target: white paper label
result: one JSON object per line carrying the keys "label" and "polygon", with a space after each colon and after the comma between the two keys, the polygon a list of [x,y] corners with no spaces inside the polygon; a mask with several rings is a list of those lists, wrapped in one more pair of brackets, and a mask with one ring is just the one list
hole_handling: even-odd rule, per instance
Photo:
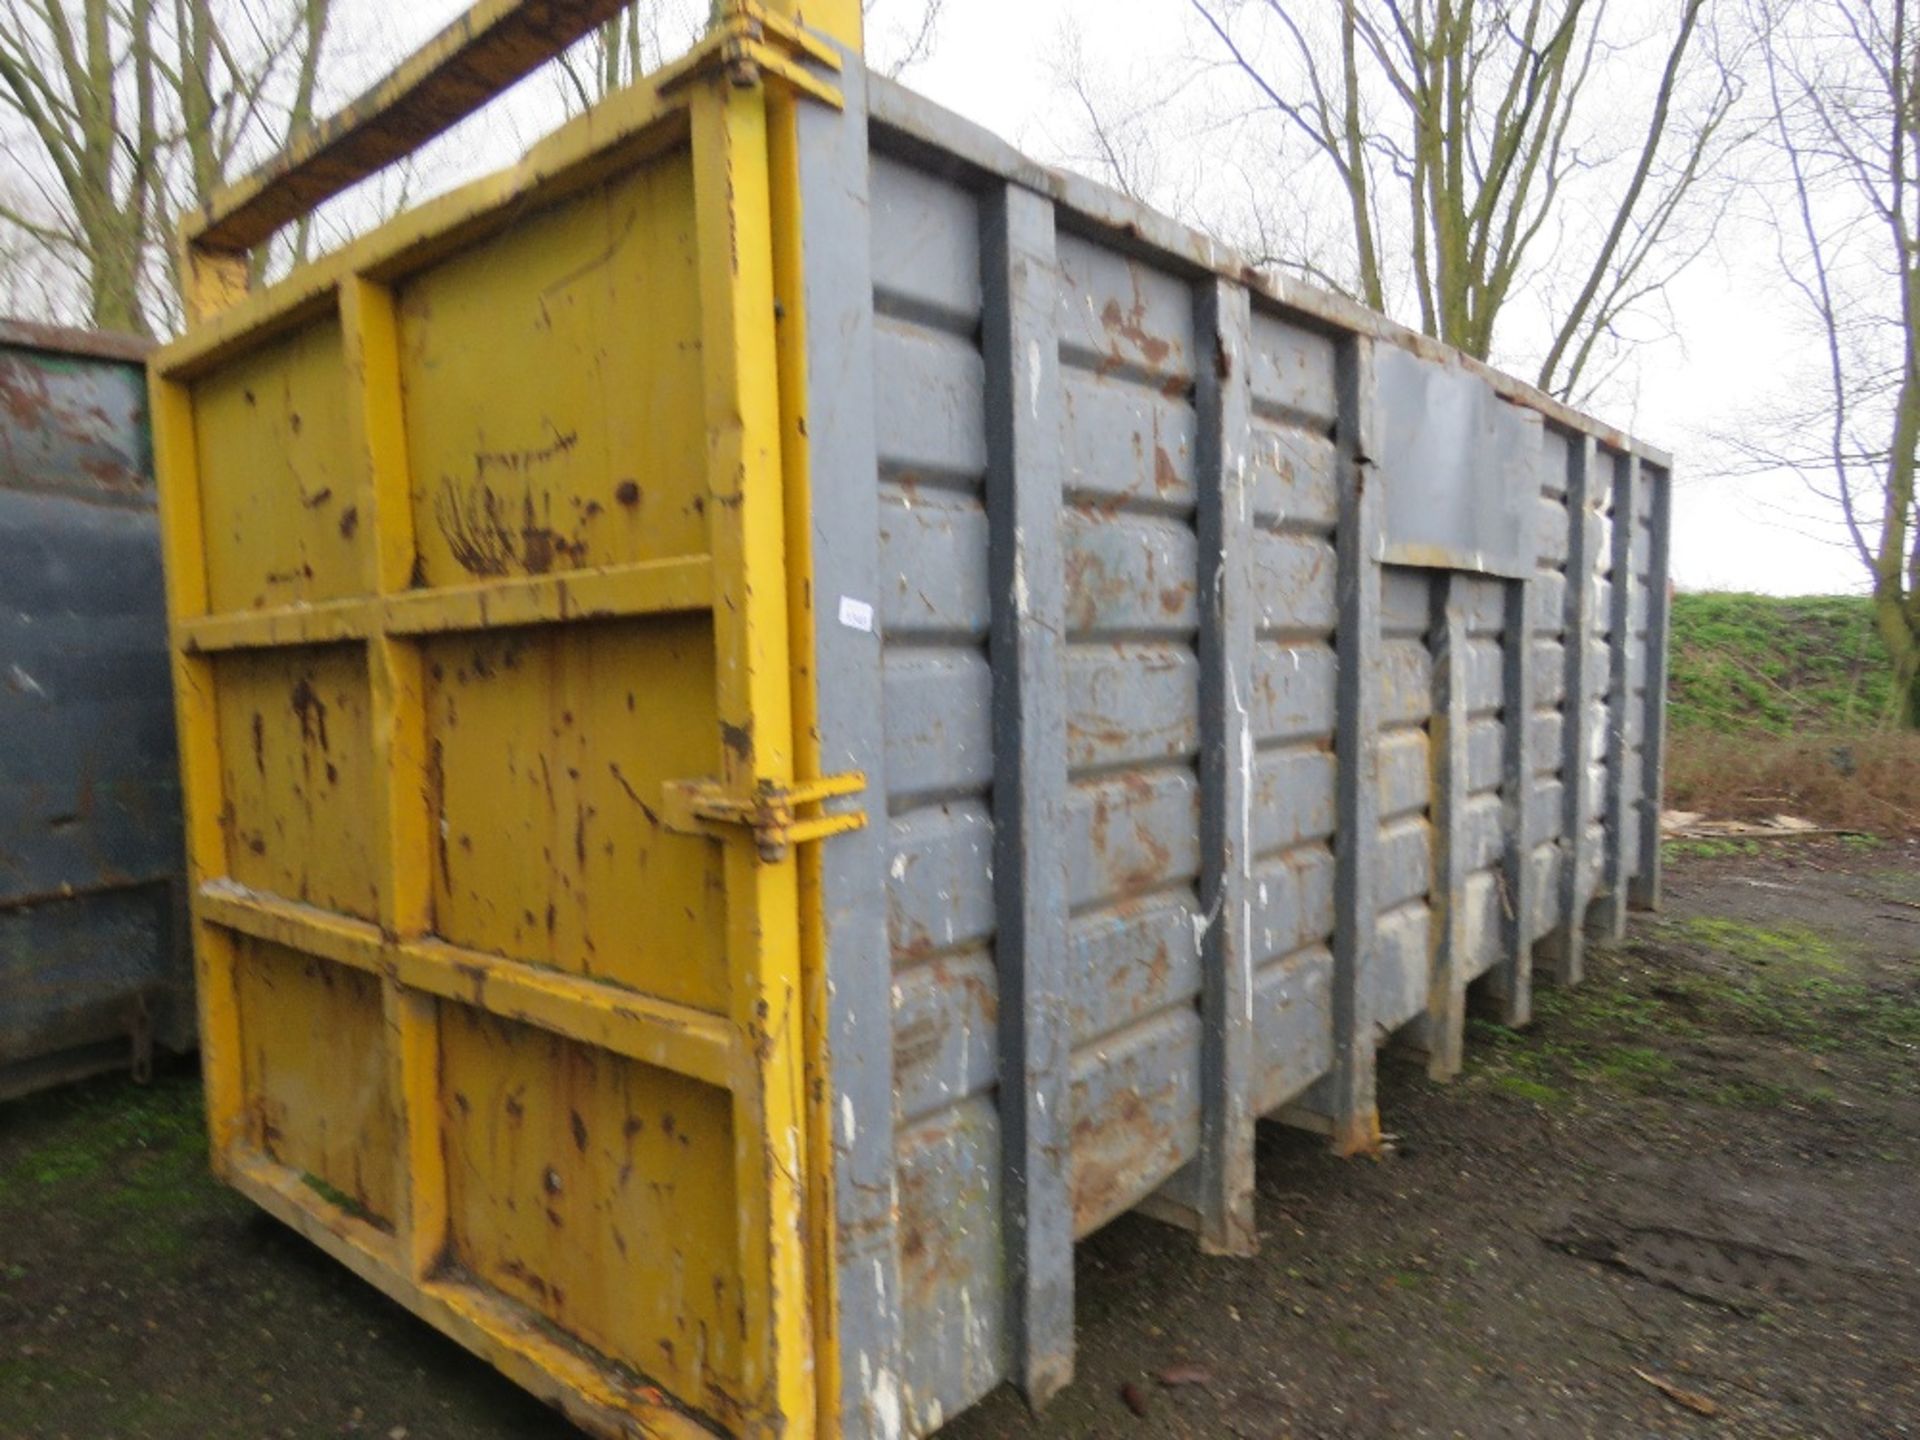
{"label": "white paper label", "polygon": [[845,627],[865,633],[872,633],[874,626],[874,609],[872,604],[842,595],[839,602],[839,621]]}

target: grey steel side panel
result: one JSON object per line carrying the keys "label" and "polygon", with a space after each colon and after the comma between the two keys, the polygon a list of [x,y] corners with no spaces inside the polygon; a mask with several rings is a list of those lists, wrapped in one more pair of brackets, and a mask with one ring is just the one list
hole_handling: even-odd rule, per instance
{"label": "grey steel side panel", "polygon": [[1519,853],[1518,833],[1501,801],[1507,772],[1507,637],[1510,582],[1456,570],[1435,572],[1430,580],[1432,611],[1428,636],[1432,673],[1432,713],[1427,736],[1431,856],[1425,900],[1430,976],[1423,1024],[1417,1037],[1435,1078],[1449,1078],[1461,1068],[1467,987],[1500,964],[1506,939],[1500,910],[1509,851]]}
{"label": "grey steel side panel", "polygon": [[827,1045],[833,1088],[829,1119],[835,1159],[833,1206],[841,1413],[848,1440],[896,1440],[903,1432],[908,1372],[901,1357],[901,1280],[895,1219],[900,1180],[894,1142],[895,1073],[885,878],[891,853],[884,805],[888,781],[882,715],[881,635],[840,622],[841,598],[881,609],[883,630],[893,608],[881,603],[881,502],[876,477],[874,320],[867,134],[857,64],[844,74],[849,103],[844,116],[803,106],[799,111],[809,406],[807,420],[811,456],[813,601],[823,773],[865,772],[869,826],[818,847],[827,969]]}
{"label": "grey steel side panel", "polygon": [[1056,317],[1063,401],[1063,497],[1070,939],[1072,962],[1099,1000],[1074,1038],[1070,1149],[1075,1234],[1085,1234],[1141,1202],[1199,1154],[1201,1141],[1202,1003],[1207,923],[1200,893],[1203,877],[1199,635],[1203,625],[1197,531],[1200,504],[1198,373],[1214,342],[1200,335],[1193,278],[1160,267],[1105,240],[1063,229],[1059,237],[1060,289]]}
{"label": "grey steel side panel", "polygon": [[1254,965],[1256,1112],[1266,1115],[1293,1101],[1331,1071],[1335,1062],[1334,1000],[1337,641],[1343,571],[1335,540],[1344,496],[1350,496],[1362,454],[1357,436],[1358,371],[1352,373],[1343,401],[1341,348],[1331,336],[1262,308],[1254,312],[1250,431],[1254,636],[1250,722],[1255,748],[1251,947]]}
{"label": "grey steel side panel", "polygon": [[0,738],[0,1087],[12,1089],[92,1067],[76,1055],[97,1046],[100,1058],[126,1063],[130,1045],[190,1048],[193,1032],[190,967],[179,929],[178,890],[183,856],[160,562],[154,514],[144,372],[139,363],[78,337],[75,342],[0,325]]}
{"label": "grey steel side panel", "polygon": [[[831,464],[814,416],[818,505],[822,697],[830,763],[868,770],[872,836],[828,845],[836,1099],[853,1117],[838,1143],[842,1305],[843,1401],[862,1435],[890,1433],[867,1391],[893,1374],[902,1432],[923,1435],[1006,1379],[1041,1401],[1072,1373],[1072,1241],[1134,1206],[1197,1230],[1206,1249],[1250,1250],[1254,1115],[1316,1125],[1351,1152],[1377,1143],[1376,1050],[1395,1032],[1425,1048],[1436,1074],[1458,1066],[1467,988],[1483,979],[1509,1024],[1527,1020],[1537,938],[1578,950],[1589,902],[1648,876],[1645,793],[1657,791],[1664,458],[1513,382],[1341,304],[1248,277],[1208,242],[1081,181],[1051,174],[897,87],[874,81],[867,172],[813,244],[864,228],[864,246],[810,265],[812,325],[837,315],[842,338],[818,337],[814,366],[871,348],[868,424],[835,396]],[[828,640],[832,591],[874,599],[880,634]],[[864,1018],[881,988],[891,998],[887,1056]],[[1629,459],[1649,483],[1621,483]]]}
{"label": "grey steel side panel", "polygon": [[883,778],[865,796],[870,816],[884,838],[884,861],[868,883],[886,897],[887,929],[880,973],[849,1002],[870,1013],[891,992],[894,1084],[899,1098],[892,1159],[897,1175],[891,1254],[899,1272],[897,1317],[904,1430],[926,1434],[1009,1375],[1002,1115],[994,1091],[999,1080],[994,705],[989,636],[1000,601],[991,584],[988,499],[987,362],[982,353],[982,204],[972,188],[876,152],[868,171],[875,351],[870,382],[877,456],[864,484],[877,490],[880,691],[864,718],[884,736]]}

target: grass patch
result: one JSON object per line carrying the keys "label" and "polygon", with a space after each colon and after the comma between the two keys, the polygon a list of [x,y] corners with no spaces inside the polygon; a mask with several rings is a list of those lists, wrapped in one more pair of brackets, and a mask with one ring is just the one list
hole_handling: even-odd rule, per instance
{"label": "grass patch", "polygon": [[1676,594],[1671,614],[1669,721],[1675,733],[1702,731],[1719,734],[1762,733],[1851,732],[1877,727],[1893,714],[1891,665],[1874,626],[1870,601],[1863,597],[1776,597],[1726,592]]}
{"label": "grass patch", "polygon": [[190,1249],[194,1226],[217,1206],[245,1203],[216,1186],[210,1178],[199,1081],[191,1072],[164,1074],[142,1088],[115,1076],[12,1103],[0,1115],[0,1225],[9,1211],[59,1210],[83,1222],[100,1222],[114,1250],[146,1263],[182,1255]]}
{"label": "grass patch", "polygon": [[1844,961],[1831,941],[1809,928],[1791,924],[1772,928],[1726,917],[1697,916],[1676,923],[1669,929],[1684,940],[1713,950],[1746,965],[1835,974],[1845,971]]}
{"label": "grass patch", "polygon": [[[1534,991],[1535,1025],[1524,1033],[1480,1019],[1470,1022],[1469,1070],[1494,1092],[1541,1107],[1581,1104],[1590,1093],[1658,1099],[1686,1098],[1734,1108],[1759,1109],[1832,1098],[1792,1063],[1780,1075],[1727,1073],[1719,1042],[1736,1036],[1763,1038],[1810,1056],[1870,1055],[1890,1047],[1903,1057],[1920,1057],[1920,995],[1856,976],[1843,944],[1802,925],[1764,926],[1724,916],[1695,916],[1659,925],[1572,990],[1544,984]],[[1875,1066],[1901,1088],[1920,1088],[1920,1065]]]}
{"label": "grass patch", "polygon": [[[1889,834],[1920,832],[1920,733],[1891,730],[1894,709],[1891,664],[1875,630],[1870,602],[1862,597],[1781,597],[1714,592],[1675,595],[1671,611],[1667,806],[1732,819],[1762,819],[1784,811],[1826,826]],[[1667,853],[1677,859],[1723,858],[1752,852],[1725,841],[1669,842]]]}
{"label": "grass patch", "polygon": [[[1725,1028],[1774,1037],[1811,1052],[1829,1054],[1888,1046],[1911,1055],[1920,1049],[1920,996],[1861,980],[1851,973],[1840,950],[1824,937],[1798,926],[1768,928],[1719,917],[1696,917],[1665,927],[1667,933],[1733,964],[1729,971],[1693,970],[1677,973],[1662,982],[1669,995]],[[1920,1067],[1910,1066],[1894,1071],[1920,1087]]]}
{"label": "grass patch", "polygon": [[1527,1075],[1507,1072],[1494,1075],[1492,1081],[1494,1088],[1513,1097],[1543,1106],[1564,1104],[1568,1097],[1565,1091]]}
{"label": "grass patch", "polygon": [[1662,856],[1666,861],[1719,859],[1758,855],[1761,847],[1760,841],[1725,838],[1705,838],[1685,840],[1667,840],[1662,843]]}
{"label": "grass patch", "polygon": [[192,1076],[172,1074],[141,1088],[116,1079],[65,1089],[15,1103],[8,1127],[36,1140],[12,1154],[12,1146],[0,1150],[0,1204],[30,1200],[48,1188],[76,1188],[129,1166],[158,1189],[205,1163],[206,1147],[198,1080]]}

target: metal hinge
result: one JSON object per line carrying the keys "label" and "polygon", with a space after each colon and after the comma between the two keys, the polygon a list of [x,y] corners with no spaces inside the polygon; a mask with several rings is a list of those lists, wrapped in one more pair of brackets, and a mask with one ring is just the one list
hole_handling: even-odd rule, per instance
{"label": "metal hinge", "polygon": [[771,780],[757,781],[750,797],[744,799],[725,790],[718,782],[707,780],[669,781],[663,788],[663,821],[671,831],[723,838],[743,827],[751,831],[761,858],[770,863],[781,861],[793,846],[864,828],[867,816],[861,811],[800,817],[797,810],[835,798],[861,793],[866,788],[866,776],[856,772],[787,784]]}

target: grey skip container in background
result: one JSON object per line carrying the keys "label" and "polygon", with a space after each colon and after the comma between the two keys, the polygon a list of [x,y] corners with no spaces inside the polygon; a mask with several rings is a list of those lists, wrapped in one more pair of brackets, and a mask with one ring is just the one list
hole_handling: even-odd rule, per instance
{"label": "grey skip container in background", "polygon": [[1627,907],[1657,902],[1670,457],[1340,299],[1247,270],[1206,239],[1086,181],[1056,174],[855,63],[843,75],[847,110],[803,109],[801,140],[822,772],[865,771],[869,828],[824,846],[843,1412],[851,1435],[925,1434],[1006,1379],[1043,1399],[1072,1375],[1072,1242],[1133,1207],[1191,1226],[1214,1252],[1252,1250],[1253,1123],[1268,1115],[1325,1130],[1347,1151],[1376,1142],[1375,1058],[1391,1036],[1444,1076],[1457,1067],[1469,984],[1510,1024],[1526,1021],[1534,967],[1575,983],[1586,933],[1620,933]]}
{"label": "grey skip container in background", "polygon": [[189,1050],[194,1034],[191,968],[183,930],[182,833],[142,341],[0,321],[0,1099],[109,1068],[147,1069],[154,1049]]}

